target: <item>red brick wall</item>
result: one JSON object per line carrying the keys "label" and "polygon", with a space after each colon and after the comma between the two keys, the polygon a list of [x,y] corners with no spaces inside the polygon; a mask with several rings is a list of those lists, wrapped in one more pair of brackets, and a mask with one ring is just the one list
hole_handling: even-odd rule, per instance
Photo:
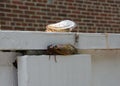
{"label": "red brick wall", "polygon": [[81,32],[98,32],[102,33],[105,32],[120,33],[120,0],[51,0],[53,2],[49,3],[48,2],[49,0],[0,0],[0,21],[1,29],[4,30],[34,30],[43,31],[45,30],[45,26],[48,24],[60,21],[65,19],[69,19],[75,21],[78,25],[76,29],[74,31],[78,30],[77,29]]}

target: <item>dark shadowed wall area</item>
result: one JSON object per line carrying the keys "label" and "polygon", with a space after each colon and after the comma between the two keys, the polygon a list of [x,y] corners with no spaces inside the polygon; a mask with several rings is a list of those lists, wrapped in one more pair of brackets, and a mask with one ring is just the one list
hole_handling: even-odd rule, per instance
{"label": "dark shadowed wall area", "polygon": [[0,29],[3,30],[22,30],[39,31],[43,31],[45,30],[45,26],[52,23],[58,22],[62,20],[69,19],[75,21],[78,25],[76,29],[73,31],[87,32],[96,33],[120,33],[120,0],[0,0]]}

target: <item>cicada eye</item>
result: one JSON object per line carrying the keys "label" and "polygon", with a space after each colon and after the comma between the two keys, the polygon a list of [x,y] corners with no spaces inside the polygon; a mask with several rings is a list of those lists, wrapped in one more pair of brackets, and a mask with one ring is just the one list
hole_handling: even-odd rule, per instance
{"label": "cicada eye", "polygon": [[55,45],[54,48],[57,48],[59,46]]}
{"label": "cicada eye", "polygon": [[54,46],[51,45],[47,46],[47,49],[49,49],[53,47]]}

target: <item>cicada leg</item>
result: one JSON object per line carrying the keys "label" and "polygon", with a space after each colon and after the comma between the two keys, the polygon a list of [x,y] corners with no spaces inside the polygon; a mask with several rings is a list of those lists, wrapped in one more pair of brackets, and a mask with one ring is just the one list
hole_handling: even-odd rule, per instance
{"label": "cicada leg", "polygon": [[57,62],[56,55],[54,55],[54,59],[57,64]]}
{"label": "cicada leg", "polygon": [[50,54],[49,57],[49,61],[51,57],[51,56]]}

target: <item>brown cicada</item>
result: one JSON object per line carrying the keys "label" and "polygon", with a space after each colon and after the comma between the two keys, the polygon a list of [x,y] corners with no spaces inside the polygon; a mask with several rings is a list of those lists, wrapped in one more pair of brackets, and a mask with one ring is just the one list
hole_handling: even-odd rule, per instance
{"label": "brown cicada", "polygon": [[56,57],[56,55],[68,55],[77,54],[77,50],[73,45],[69,44],[52,44],[47,47],[47,52],[49,56],[49,60],[52,54],[53,55],[54,55],[55,62],[57,62]]}

